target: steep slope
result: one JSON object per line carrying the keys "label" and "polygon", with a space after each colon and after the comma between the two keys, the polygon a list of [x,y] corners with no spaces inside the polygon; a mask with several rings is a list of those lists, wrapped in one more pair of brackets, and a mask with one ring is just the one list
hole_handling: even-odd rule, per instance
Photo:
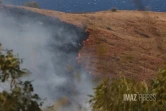
{"label": "steep slope", "polygon": [[[84,43],[84,47],[80,51],[78,59],[79,62],[92,74],[103,77],[107,77],[108,76],[112,78],[118,77],[121,74],[135,79],[136,80],[140,80],[152,78],[157,71],[159,67],[165,66],[166,62],[166,29],[165,31],[166,23],[166,13],[156,12],[129,11],[116,11],[118,12],[105,11],[90,13],[83,13],[79,14],[67,13],[60,12],[48,10],[30,8],[26,7],[20,7],[22,8],[36,12],[42,14],[60,19],[62,21],[76,25],[80,27],[86,27],[86,31],[89,33],[89,37]],[[90,61],[90,64],[83,63],[85,59]]]}

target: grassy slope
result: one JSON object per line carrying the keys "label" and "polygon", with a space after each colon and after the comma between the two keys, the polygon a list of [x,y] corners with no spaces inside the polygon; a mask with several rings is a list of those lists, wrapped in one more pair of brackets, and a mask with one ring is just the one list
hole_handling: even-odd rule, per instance
{"label": "grassy slope", "polygon": [[[117,11],[119,12],[104,11],[92,13],[73,14],[47,10],[29,8],[25,7],[20,7],[30,10],[46,15],[58,18],[65,22],[73,24],[82,27],[86,26],[86,30],[89,34],[89,39],[84,42],[84,47],[80,51],[80,55],[78,59],[87,70],[93,74],[98,75],[105,77],[109,76],[113,78],[118,77],[120,73],[139,81],[144,79],[148,80],[150,78],[154,77],[154,75],[158,70],[158,68],[164,66],[166,63],[166,29],[165,31],[166,25],[166,13],[152,12],[127,11]],[[85,64],[84,61],[85,59],[89,60],[91,64]]]}

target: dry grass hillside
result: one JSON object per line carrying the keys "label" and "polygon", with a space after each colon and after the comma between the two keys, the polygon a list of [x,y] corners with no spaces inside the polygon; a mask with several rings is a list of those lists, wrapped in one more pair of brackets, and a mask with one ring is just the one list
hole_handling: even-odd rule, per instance
{"label": "dry grass hillside", "polygon": [[[66,13],[48,10],[30,8],[26,7],[20,7],[26,9],[49,16],[58,18],[63,21],[69,23],[76,25],[80,27],[85,27],[87,32],[89,33],[89,37],[84,43],[84,47],[80,51],[79,55],[78,60],[91,74],[98,76],[106,77],[108,76],[113,78],[117,77],[121,74],[139,81],[144,79],[148,80],[150,78],[154,77],[159,67],[163,67],[166,63],[166,13],[158,12],[129,11],[122,11],[118,10],[117,12],[108,11],[104,11],[91,13],[79,13],[81,14]],[[90,64],[85,64],[84,61],[85,59],[89,60]]]}

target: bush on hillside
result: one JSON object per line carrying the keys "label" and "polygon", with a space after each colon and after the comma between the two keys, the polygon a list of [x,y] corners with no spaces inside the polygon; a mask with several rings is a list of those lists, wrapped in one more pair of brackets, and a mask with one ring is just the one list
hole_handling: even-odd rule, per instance
{"label": "bush on hillside", "polygon": [[[138,83],[138,82],[122,77],[111,82],[108,79],[104,81],[100,84],[94,89],[94,95],[90,95],[90,101],[89,101],[92,107],[93,111],[164,111],[166,108],[166,69],[163,69],[162,71],[161,69],[157,75],[156,79],[153,80],[149,83],[148,84],[144,81]],[[124,101],[124,94],[137,94],[136,99],[138,101]],[[145,94],[148,98],[148,100],[143,100],[144,95],[139,96],[138,94]]]}
{"label": "bush on hillside", "polygon": [[27,2],[26,1],[25,6],[35,8],[40,8],[39,4],[37,2],[31,1],[32,2]]}
{"label": "bush on hillside", "polygon": [[116,8],[112,8],[111,10],[112,12],[116,12],[118,10]]}

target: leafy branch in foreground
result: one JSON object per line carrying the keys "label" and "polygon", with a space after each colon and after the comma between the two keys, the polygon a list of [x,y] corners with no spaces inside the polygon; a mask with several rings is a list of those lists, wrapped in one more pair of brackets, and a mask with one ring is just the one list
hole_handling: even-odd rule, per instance
{"label": "leafy branch in foreground", "polygon": [[[148,84],[144,81],[140,82],[139,83],[131,80],[124,77],[122,77],[111,82],[107,79],[108,80],[105,80],[95,88],[94,89],[94,95],[90,95],[90,101],[89,101],[92,107],[93,111],[164,111],[166,108],[166,69],[163,69],[159,71],[156,78],[149,83]],[[153,97],[143,97],[144,99],[139,99],[138,95],[137,97],[137,101],[124,101],[124,94],[135,94],[139,95],[140,94],[144,96],[145,95],[146,96],[153,95]],[[149,99],[149,101],[145,100],[145,99]]]}
{"label": "leafy branch in foreground", "polygon": [[13,55],[13,51],[11,50],[4,50],[0,43],[0,79],[1,83],[0,84],[5,83],[6,83],[10,85],[9,91],[2,90],[4,91],[0,92],[0,111],[41,111],[40,107],[42,104],[41,99],[38,95],[33,93],[34,90],[32,85],[30,81],[21,81],[20,78],[21,77],[29,73],[28,70],[19,68],[21,63],[22,63],[22,60],[17,57]]}

